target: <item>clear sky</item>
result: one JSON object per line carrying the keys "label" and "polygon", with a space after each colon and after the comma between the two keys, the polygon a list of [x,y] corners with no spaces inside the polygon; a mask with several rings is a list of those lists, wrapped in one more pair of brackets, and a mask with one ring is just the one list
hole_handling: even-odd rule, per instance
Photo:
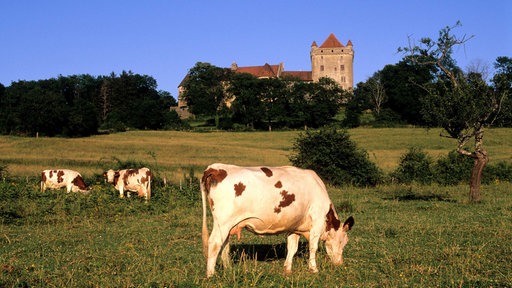
{"label": "clear sky", "polygon": [[249,66],[284,63],[285,71],[311,71],[310,48],[313,41],[320,45],[333,32],[343,45],[351,39],[355,51],[354,70],[354,84],[365,80],[387,64],[394,64],[404,57],[396,49],[408,45],[408,37],[418,40],[422,37],[437,38],[439,30],[460,20],[463,26],[453,31],[459,35],[476,35],[465,46],[455,52],[459,67],[465,68],[474,61],[492,66],[497,56],[512,56],[512,1],[436,0],[425,1],[365,0],[304,1],[262,0],[253,1],[233,0],[146,0],[142,1],[120,0],[93,0],[81,1],[59,0],[16,0],[0,2],[0,81],[5,87],[18,80],[39,80],[79,74],[101,75],[120,74],[123,70],[152,76],[158,82],[158,89],[167,91],[177,98],[177,87],[187,72],[199,61],[222,67],[230,67],[234,61],[240,66]]}

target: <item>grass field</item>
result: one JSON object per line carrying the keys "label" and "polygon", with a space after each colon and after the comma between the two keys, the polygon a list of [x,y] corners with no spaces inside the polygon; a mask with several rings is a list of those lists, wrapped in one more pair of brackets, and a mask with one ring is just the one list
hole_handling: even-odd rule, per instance
{"label": "grass field", "polygon": [[[241,242],[232,238],[233,266],[225,271],[219,266],[213,279],[205,279],[205,263],[201,248],[201,213],[199,193],[194,180],[188,187],[184,175],[192,166],[197,173],[212,162],[225,162],[246,165],[287,165],[291,145],[298,132],[209,133],[157,132],[140,131],[77,139],[0,137],[0,163],[7,164],[11,176],[21,176],[11,181],[0,181],[0,287],[512,287],[512,183],[496,183],[482,186],[483,202],[478,204],[467,204],[467,185],[449,186],[388,185],[369,188],[329,187],[329,193],[342,219],[352,215],[356,221],[344,253],[345,263],[339,268],[330,264],[322,247],[317,255],[320,273],[311,275],[307,270],[307,247],[304,239],[294,263],[294,274],[286,278],[283,274],[286,236],[259,237],[243,231]],[[90,181],[113,163],[112,157],[143,161],[172,181],[167,187],[157,183],[153,190],[154,196],[148,204],[138,198],[118,199],[114,190],[98,178],[90,195],[66,194],[61,191],[40,193],[36,176],[41,169],[51,167],[73,168],[82,171]],[[370,159],[389,172],[395,167],[401,155],[411,146],[420,146],[434,156],[448,152],[454,146],[450,140],[438,137],[439,132],[408,129],[350,129],[351,138],[362,148],[369,151]],[[488,132],[485,144],[493,160],[511,161],[512,130],[495,129]],[[180,191],[179,182],[185,184]]]}
{"label": "grass field", "polygon": [[[78,170],[86,177],[101,173],[113,164],[113,157],[123,160],[135,160],[147,163],[162,176],[176,182],[192,167],[199,171],[211,163],[220,162],[242,165],[258,165],[277,166],[290,164],[288,157],[291,153],[292,144],[299,132],[294,131],[276,132],[214,132],[200,133],[165,131],[135,131],[130,132],[73,139],[65,138],[27,138],[0,136],[0,161],[9,165],[9,169],[12,174],[25,177],[37,177],[42,169],[65,167]],[[441,155],[445,155],[456,147],[455,140],[439,137],[440,130],[431,130],[408,128],[386,128],[378,129],[358,128],[349,130],[352,139],[357,143],[358,147],[368,151],[370,159],[386,172],[391,172],[398,164],[400,157],[412,146],[420,147],[435,158]],[[512,162],[512,129],[492,129],[487,131],[484,140],[484,146],[488,151],[492,162],[497,161],[505,161]]]}

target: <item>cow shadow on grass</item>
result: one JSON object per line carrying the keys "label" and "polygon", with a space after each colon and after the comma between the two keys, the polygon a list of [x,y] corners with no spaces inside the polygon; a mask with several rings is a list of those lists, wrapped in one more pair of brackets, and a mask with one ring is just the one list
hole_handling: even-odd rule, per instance
{"label": "cow shadow on grass", "polygon": [[[286,258],[287,249],[286,247],[286,243],[274,244],[251,244],[235,243],[231,243],[230,248],[231,259],[236,263],[244,259],[254,259],[257,261],[274,261]],[[307,257],[309,249],[309,244],[305,241],[300,241],[297,253],[294,256],[302,258]]]}
{"label": "cow shadow on grass", "polygon": [[456,200],[452,199],[447,195],[438,194],[434,193],[419,193],[415,191],[411,188],[407,189],[399,189],[394,191],[393,195],[381,198],[384,200],[408,201],[429,201],[450,202],[456,202]]}
{"label": "cow shadow on grass", "polygon": [[451,199],[447,196],[437,194],[425,195],[405,194],[403,195],[396,195],[389,197],[383,197],[383,200],[387,200],[408,201],[431,201],[450,202],[457,202],[453,199]]}

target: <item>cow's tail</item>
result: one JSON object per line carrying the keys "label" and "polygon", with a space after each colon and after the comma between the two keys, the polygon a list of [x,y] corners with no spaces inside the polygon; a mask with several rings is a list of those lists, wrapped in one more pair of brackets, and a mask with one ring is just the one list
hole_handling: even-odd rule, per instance
{"label": "cow's tail", "polygon": [[147,186],[146,188],[147,194],[146,201],[149,201],[151,197],[151,182],[153,174],[151,172],[148,176]]}
{"label": "cow's tail", "polygon": [[200,187],[202,199],[203,216],[202,223],[202,236],[203,250],[203,254],[207,259],[208,257],[208,237],[207,216],[206,197],[207,197],[206,193],[207,193],[204,181],[200,180]]}
{"label": "cow's tail", "polygon": [[40,189],[41,192],[44,192],[45,188],[45,184],[46,178],[44,170],[41,174]]}

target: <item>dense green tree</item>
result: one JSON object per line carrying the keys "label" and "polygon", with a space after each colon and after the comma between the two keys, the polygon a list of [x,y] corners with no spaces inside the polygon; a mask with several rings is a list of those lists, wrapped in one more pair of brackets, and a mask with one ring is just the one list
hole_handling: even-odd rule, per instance
{"label": "dense green tree", "polygon": [[497,119],[496,124],[502,126],[512,127],[512,61],[512,57],[499,56],[494,64],[494,68],[496,69],[496,72],[492,79],[492,82],[494,86],[495,92],[503,98],[500,117]]}
{"label": "dense green tree", "polygon": [[309,100],[309,106],[307,112],[309,115],[309,126],[316,127],[320,127],[330,123],[338,112],[342,104],[348,102],[348,96],[335,81],[330,78],[322,77],[318,82],[310,83],[313,87]]}
{"label": "dense green tree", "polygon": [[[421,87],[426,83],[432,82],[433,78],[433,72],[435,68],[432,64],[428,65],[418,65],[410,61],[407,58],[394,65],[386,65],[378,74],[378,80],[382,86],[386,96],[386,103],[381,107],[390,109],[394,114],[399,115],[400,119],[410,124],[419,125],[423,124],[420,112],[422,107],[421,100],[428,93]],[[372,77],[368,82],[377,81],[376,77]],[[375,95],[375,92],[370,93]]]}
{"label": "dense green tree", "polygon": [[185,91],[183,95],[191,112],[194,114],[215,117],[216,125],[218,128],[221,111],[223,111],[227,101],[226,84],[231,78],[232,72],[228,69],[217,67],[208,63],[198,62],[189,71],[184,82]]}
{"label": "dense green tree", "polygon": [[262,122],[262,103],[259,96],[264,92],[262,90],[263,86],[261,81],[251,74],[243,73],[238,73],[233,75],[228,90],[234,99],[231,106],[233,114],[233,121],[244,125],[248,128],[254,129],[257,123]]}
{"label": "dense green tree", "polygon": [[106,77],[95,77],[88,75],[61,76],[47,80],[14,82],[4,90],[0,89],[0,132],[4,134],[39,135],[54,136],[58,135],[75,137],[80,136],[87,136],[97,133],[100,124],[103,129],[123,130],[129,127],[140,129],[161,129],[165,127],[169,127],[170,121],[176,121],[169,108],[177,103],[168,92],[156,90],[156,81],[152,77],[124,71],[118,76],[113,73]]}
{"label": "dense green tree", "polygon": [[287,122],[287,126],[294,128],[300,127],[304,127],[304,129],[311,125],[311,118],[309,114],[309,109],[311,96],[315,93],[312,91],[314,87],[307,82],[301,81],[292,81],[289,86],[288,101],[288,107]]}
{"label": "dense green tree", "polygon": [[260,80],[262,87],[262,92],[260,96],[260,100],[262,104],[262,111],[263,119],[269,131],[272,131],[273,124],[276,124],[281,121],[288,111],[286,109],[287,105],[286,96],[286,83],[277,78],[264,78]]}

